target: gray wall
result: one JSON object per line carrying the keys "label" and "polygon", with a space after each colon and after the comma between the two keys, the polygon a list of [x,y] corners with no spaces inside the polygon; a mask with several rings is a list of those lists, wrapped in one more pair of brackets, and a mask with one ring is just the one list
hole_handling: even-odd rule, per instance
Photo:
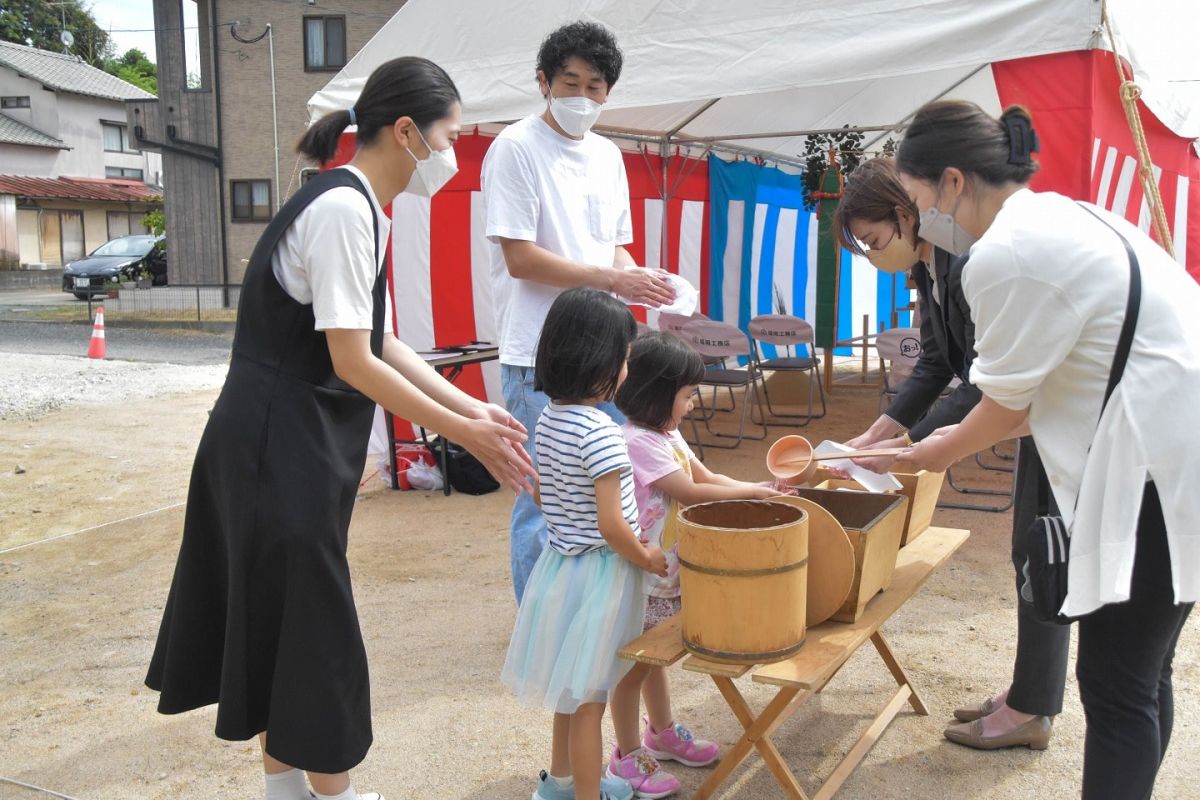
{"label": "gray wall", "polygon": [[64,92],[53,92],[5,67],[0,67],[0,96],[30,96],[31,109],[4,109],[3,114],[61,140],[71,149],[65,150],[0,144],[0,174],[7,174],[40,177],[83,177],[104,178],[107,166],[141,169],[147,182],[152,184],[162,171],[161,159],[157,153],[112,153],[104,151],[101,121],[126,123],[126,110],[123,102]]}

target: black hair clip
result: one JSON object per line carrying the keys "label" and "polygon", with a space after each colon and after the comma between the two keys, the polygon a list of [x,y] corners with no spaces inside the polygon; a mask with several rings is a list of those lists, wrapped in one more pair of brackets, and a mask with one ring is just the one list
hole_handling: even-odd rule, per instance
{"label": "black hair clip", "polygon": [[1025,116],[1018,114],[1011,114],[1002,119],[1008,135],[1010,151],[1008,159],[1009,164],[1021,166],[1029,164],[1031,160],[1031,154],[1039,151],[1040,145],[1036,132],[1033,128],[1031,123]]}

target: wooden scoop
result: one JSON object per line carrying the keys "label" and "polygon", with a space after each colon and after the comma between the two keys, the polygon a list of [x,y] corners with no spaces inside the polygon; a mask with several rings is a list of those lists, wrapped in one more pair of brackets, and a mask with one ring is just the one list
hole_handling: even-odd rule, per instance
{"label": "wooden scoop", "polygon": [[816,473],[820,461],[879,456],[893,456],[905,452],[906,448],[877,449],[821,454],[815,454],[811,442],[803,436],[795,435],[787,435],[777,440],[769,450],[766,459],[768,470],[783,483],[794,486],[809,482]]}
{"label": "wooden scoop", "polygon": [[802,457],[776,461],[774,466],[783,468],[792,467],[805,467],[809,461],[819,461],[886,456],[894,456],[907,452],[908,448],[883,448],[831,453],[815,454],[808,458]]}

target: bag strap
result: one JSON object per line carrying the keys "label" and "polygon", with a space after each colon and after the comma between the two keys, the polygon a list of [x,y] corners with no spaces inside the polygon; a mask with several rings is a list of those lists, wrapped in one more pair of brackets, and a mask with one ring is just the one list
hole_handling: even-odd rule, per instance
{"label": "bag strap", "polygon": [[1113,231],[1120,239],[1127,254],[1130,270],[1130,282],[1125,317],[1119,337],[1100,414],[1102,416],[1111,396],[1122,377],[1129,355],[1140,310],[1141,292],[1141,278],[1139,262],[1133,249],[1126,237],[1094,211],[1081,203],[1081,207]]}
{"label": "bag strap", "polygon": [[[1127,255],[1130,272],[1130,281],[1125,316],[1119,336],[1109,377],[1098,420],[1102,418],[1108,402],[1123,375],[1131,349],[1140,310],[1141,298],[1141,276],[1139,262],[1131,245],[1124,235],[1087,205],[1079,203],[1082,208],[1111,230],[1120,238]],[[1037,513],[1044,516],[1049,514],[1050,489],[1043,469],[1038,481],[1037,502]],[[1077,510],[1079,498],[1077,493],[1075,506]],[[1092,448],[1089,444],[1088,457]]]}

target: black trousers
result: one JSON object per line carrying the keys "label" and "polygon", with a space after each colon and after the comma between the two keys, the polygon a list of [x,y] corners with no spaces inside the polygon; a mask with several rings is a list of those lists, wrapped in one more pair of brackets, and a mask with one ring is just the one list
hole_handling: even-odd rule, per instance
{"label": "black trousers", "polygon": [[1020,589],[1023,582],[1022,570],[1026,560],[1028,530],[1037,514],[1037,486],[1039,480],[1045,480],[1042,464],[1032,437],[1020,439],[1016,474],[1017,488],[1013,515],[1012,554],[1017,590],[1017,643],[1012,680],[1006,702],[1009,707],[1026,714],[1054,716],[1061,712],[1067,671],[1070,637],[1070,627],[1038,621],[1030,603],[1021,600]]}
{"label": "black trousers", "polygon": [[1170,739],[1173,720],[1172,665],[1176,643],[1193,604],[1174,604],[1170,559],[1160,501],[1154,483],[1146,484],[1138,525],[1134,566],[1129,601],[1105,606],[1080,620],[1076,674],[1087,722],[1083,784],[1083,800],[1149,800],[1156,775]]}

